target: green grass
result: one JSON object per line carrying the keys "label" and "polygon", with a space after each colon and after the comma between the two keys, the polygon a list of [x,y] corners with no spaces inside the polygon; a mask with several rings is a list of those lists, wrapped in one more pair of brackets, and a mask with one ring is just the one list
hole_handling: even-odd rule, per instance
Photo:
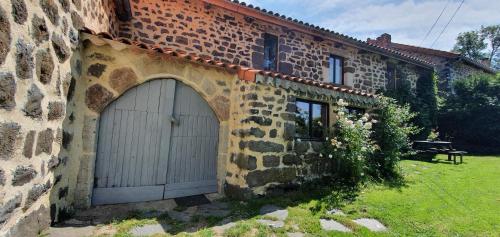
{"label": "green grass", "polygon": [[374,217],[380,220],[390,228],[389,236],[401,235],[422,236],[500,236],[500,157],[465,157],[465,164],[455,165],[445,162],[446,156],[439,156],[438,162],[432,163],[413,161],[402,161],[401,164],[407,185],[400,188],[372,185],[366,188],[356,201],[348,205],[344,209],[352,218],[359,217]]}
{"label": "green grass", "polygon": [[[400,162],[405,181],[397,184],[368,184],[359,190],[336,188],[333,195],[346,216],[326,215],[325,188],[318,187],[314,190],[291,193],[277,197],[256,199],[245,202],[231,202],[232,216],[240,222],[223,234],[227,237],[248,236],[286,236],[286,232],[301,232],[311,236],[500,236],[500,157],[491,157],[466,156],[464,164],[454,165],[445,161],[446,156],[438,156],[438,162],[427,162],[407,160]],[[135,226],[161,221],[174,225],[175,232],[180,236],[215,236],[209,227],[214,225],[221,219],[196,217],[195,220],[205,223],[205,227],[196,233],[188,234],[182,231],[186,227],[179,223],[174,223],[167,215],[154,219],[142,219],[135,215],[128,219],[113,223],[118,230],[117,236],[128,236],[127,231]],[[272,204],[285,207],[290,211],[283,228],[273,229],[258,223],[256,219],[265,219],[257,213],[264,204]],[[389,231],[382,233],[374,233],[354,223],[353,220],[361,217],[377,218],[388,227]],[[353,229],[352,233],[329,232],[321,230],[319,218],[333,219]]]}

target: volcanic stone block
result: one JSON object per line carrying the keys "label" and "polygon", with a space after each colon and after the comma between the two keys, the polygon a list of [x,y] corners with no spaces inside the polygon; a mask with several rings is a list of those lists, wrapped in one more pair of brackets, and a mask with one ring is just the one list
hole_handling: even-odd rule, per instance
{"label": "volcanic stone block", "polygon": [[4,62],[7,55],[10,50],[11,36],[10,28],[10,24],[6,13],[2,7],[0,7],[0,64],[1,66]]}
{"label": "volcanic stone block", "polygon": [[257,168],[256,161],[256,157],[247,155],[240,153],[236,155],[234,155],[234,162],[240,169],[249,170],[254,170]]}
{"label": "volcanic stone block", "polygon": [[97,77],[95,78],[99,78],[102,75],[105,70],[107,66],[108,65],[97,63],[90,65],[87,71],[87,75]]}
{"label": "volcanic stone block", "polygon": [[14,152],[17,139],[18,138],[21,127],[19,124],[15,123],[4,123],[0,124],[0,159],[3,160],[7,160],[11,159]]}
{"label": "volcanic stone block", "polygon": [[28,132],[25,139],[23,151],[23,155],[27,158],[31,158],[33,154],[33,149],[34,141],[36,133],[35,131],[32,131]]}
{"label": "volcanic stone block", "polygon": [[58,8],[56,3],[55,0],[40,0],[40,5],[42,9],[52,23],[53,25],[57,26],[58,24],[59,19]]}
{"label": "volcanic stone block", "polygon": [[23,1],[25,0],[11,0],[12,6],[12,14],[15,22],[19,24],[24,24],[24,23],[27,19],[27,15],[28,15],[25,2]]}
{"label": "volcanic stone block", "polygon": [[265,185],[269,183],[288,183],[293,181],[296,177],[296,169],[291,167],[286,168],[274,168],[263,170],[258,170],[247,173],[246,180],[249,187],[257,187]]}
{"label": "volcanic stone block", "polygon": [[280,144],[266,141],[249,141],[247,145],[248,147],[251,151],[260,152],[281,152],[284,150],[284,146]]}
{"label": "volcanic stone block", "polygon": [[113,94],[105,88],[98,84],[96,84],[87,89],[86,93],[86,97],[85,101],[88,108],[96,112],[101,112],[113,99]]}
{"label": "volcanic stone block", "polygon": [[5,185],[6,177],[5,172],[4,170],[0,168],[0,186],[1,186]]}
{"label": "volcanic stone block", "polygon": [[38,78],[41,83],[45,84],[49,84],[51,81],[54,68],[54,63],[49,49],[44,49],[46,50],[39,50],[36,55],[36,73]]}
{"label": "volcanic stone block", "polygon": [[16,83],[14,78],[12,74],[10,73],[0,73],[0,109],[11,110],[15,107],[16,103],[15,99],[16,87]]}
{"label": "volcanic stone block", "polygon": [[32,25],[31,30],[32,30],[31,34],[36,43],[39,44],[49,39],[49,33],[48,28],[45,21],[43,17],[39,17],[35,14],[32,19]]}
{"label": "volcanic stone block", "polygon": [[64,41],[62,37],[54,33],[52,36],[52,45],[55,53],[58,58],[60,63],[64,63],[69,57],[71,52],[70,51],[70,50]]}
{"label": "volcanic stone block", "polygon": [[25,115],[34,118],[41,118],[42,112],[42,108],[41,103],[44,97],[44,96],[40,91],[38,87],[34,84],[33,83],[27,95],[27,101],[23,109]]}
{"label": "volcanic stone block", "polygon": [[63,102],[55,101],[53,102],[49,102],[48,109],[48,121],[55,120],[62,118],[65,114],[65,106]]}
{"label": "volcanic stone block", "polygon": [[273,155],[263,156],[263,163],[264,167],[276,167],[280,165],[280,157],[278,156]]}
{"label": "volcanic stone block", "polygon": [[122,93],[133,86],[137,83],[137,76],[134,71],[130,68],[125,67],[127,68],[122,68],[116,69],[112,71],[109,77],[109,82],[112,88],[116,90],[117,92],[121,94]]}
{"label": "volcanic stone block", "polygon": [[25,202],[24,209],[27,209],[35,202],[45,193],[50,189],[51,185],[50,181],[46,181],[48,182],[45,184],[37,184],[32,187],[28,192],[28,194]]}
{"label": "volcanic stone block", "polygon": [[298,156],[290,154],[287,154],[283,156],[283,164],[288,165],[300,165],[301,161],[301,160]]}
{"label": "volcanic stone block", "polygon": [[54,139],[53,129],[49,128],[45,130],[38,133],[37,144],[35,154],[38,155],[42,153],[45,153],[50,155],[52,152],[52,146]]}
{"label": "volcanic stone block", "polygon": [[26,43],[22,40],[21,39],[17,42],[16,47],[17,51],[16,52],[16,75],[21,79],[30,79],[33,75],[34,62],[33,55],[33,47]]}
{"label": "volcanic stone block", "polygon": [[4,223],[9,219],[13,212],[16,208],[20,207],[22,200],[22,193],[19,192],[11,199],[0,205],[0,225]]}
{"label": "volcanic stone block", "polygon": [[12,185],[15,186],[21,186],[29,182],[35,178],[37,174],[37,172],[31,165],[29,166],[17,166],[13,174]]}

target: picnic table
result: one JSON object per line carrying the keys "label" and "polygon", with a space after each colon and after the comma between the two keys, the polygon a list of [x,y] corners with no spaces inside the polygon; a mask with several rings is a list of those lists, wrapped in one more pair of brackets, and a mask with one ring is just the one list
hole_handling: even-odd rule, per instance
{"label": "picnic table", "polygon": [[460,159],[460,163],[464,162],[463,161],[463,156],[468,153],[465,151],[459,151],[453,148],[452,142],[446,141],[435,141],[422,140],[418,141],[414,141],[413,145],[418,154],[422,154],[429,155],[430,159],[432,159],[434,155],[439,154],[444,154],[448,155],[448,161],[452,161],[452,157],[455,164],[457,163],[457,155]]}

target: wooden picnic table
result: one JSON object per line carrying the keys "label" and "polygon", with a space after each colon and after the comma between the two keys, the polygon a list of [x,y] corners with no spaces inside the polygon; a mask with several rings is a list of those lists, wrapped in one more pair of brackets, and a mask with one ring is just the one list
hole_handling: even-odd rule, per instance
{"label": "wooden picnic table", "polygon": [[455,164],[456,164],[456,159],[458,155],[460,157],[460,161],[462,164],[463,160],[463,155],[467,154],[467,152],[463,151],[458,151],[452,147],[452,142],[446,141],[436,141],[420,140],[418,141],[414,141],[414,147],[417,151],[418,153],[431,154],[444,154],[448,155],[448,161],[452,161],[452,157]]}

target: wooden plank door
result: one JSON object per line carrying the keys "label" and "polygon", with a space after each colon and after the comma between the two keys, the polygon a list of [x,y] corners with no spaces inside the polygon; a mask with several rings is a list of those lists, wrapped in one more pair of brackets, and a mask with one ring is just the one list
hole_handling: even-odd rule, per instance
{"label": "wooden plank door", "polygon": [[172,115],[175,92],[175,80],[155,80],[131,89],[107,107],[103,112],[100,120],[94,189],[92,203],[96,205],[161,200],[163,196],[168,159],[171,128],[171,122],[168,118]]}
{"label": "wooden plank door", "polygon": [[218,119],[206,101],[196,92],[191,88],[179,82],[176,91],[176,97],[174,105],[174,116],[178,123],[174,123],[172,127],[172,134],[166,185],[164,196],[165,199],[178,197],[217,192],[216,170],[217,160],[217,151],[219,127]]}
{"label": "wooden plank door", "polygon": [[98,146],[96,163],[95,180],[92,201],[93,205],[151,201],[207,193],[217,192],[216,169],[219,123],[214,113],[204,99],[190,87],[171,79],[148,82],[129,90],[105,109],[101,115],[98,138]]}

